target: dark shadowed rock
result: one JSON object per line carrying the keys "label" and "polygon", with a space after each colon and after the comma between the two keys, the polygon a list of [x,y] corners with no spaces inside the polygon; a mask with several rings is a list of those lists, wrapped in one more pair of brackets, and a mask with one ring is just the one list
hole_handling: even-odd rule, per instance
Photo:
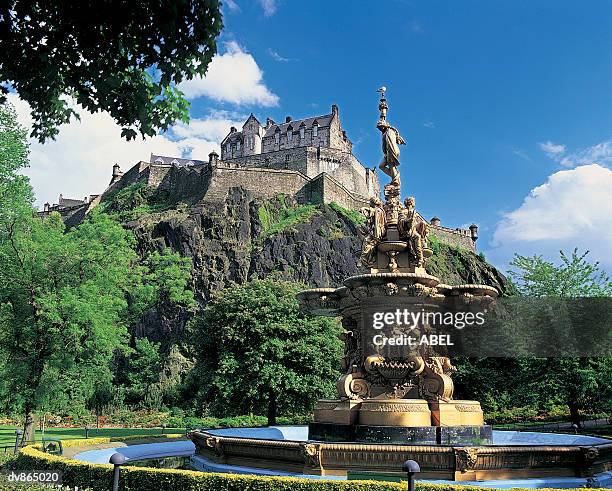
{"label": "dark shadowed rock", "polygon": [[[340,286],[345,278],[367,272],[356,264],[360,243],[357,225],[350,218],[326,204],[306,210],[305,218],[292,219],[292,214],[299,215],[301,208],[289,198],[265,201],[254,198],[251,193],[241,188],[232,188],[223,204],[201,203],[189,209],[186,207],[144,215],[126,224],[136,235],[138,253],[143,254],[168,247],[193,260],[195,293],[200,304],[204,305],[215,291],[221,290],[233,282],[242,283],[253,277],[262,278],[272,274],[283,278],[302,282],[311,287]],[[494,286],[504,293],[508,290],[507,280],[498,270],[474,253],[439,243],[434,248],[434,254],[428,266],[430,272],[448,284],[481,283]],[[167,341],[182,334],[187,317],[161,307],[149,314],[135,330],[134,334]]]}

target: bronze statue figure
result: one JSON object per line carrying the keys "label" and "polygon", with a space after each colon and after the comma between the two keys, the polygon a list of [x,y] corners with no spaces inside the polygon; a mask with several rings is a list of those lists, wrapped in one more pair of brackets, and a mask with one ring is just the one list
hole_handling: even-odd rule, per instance
{"label": "bronze statue figure", "polygon": [[386,215],[382,205],[382,201],[377,197],[370,198],[369,206],[361,208],[360,212],[366,219],[362,249],[360,260],[361,264],[367,267],[372,267],[376,262],[376,247],[386,234]]}
{"label": "bronze statue figure", "polygon": [[415,207],[415,201],[414,197],[407,197],[404,202],[405,208],[402,209],[398,221],[398,229],[400,237],[408,243],[408,251],[412,258],[415,262],[417,267],[424,267],[424,263],[423,248],[425,247],[428,233],[428,224],[420,218],[416,212]]}

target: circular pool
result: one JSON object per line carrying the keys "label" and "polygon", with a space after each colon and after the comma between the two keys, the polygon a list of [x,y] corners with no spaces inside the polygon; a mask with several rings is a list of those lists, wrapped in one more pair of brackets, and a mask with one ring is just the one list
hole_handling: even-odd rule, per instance
{"label": "circular pool", "polygon": [[275,427],[217,429],[191,432],[189,436],[196,445],[196,454],[192,460],[194,466],[203,471],[235,472],[246,473],[353,479],[387,478],[393,480],[404,476],[401,472],[403,462],[410,459],[418,462],[421,468],[420,478],[440,482],[458,482],[496,487],[572,487],[591,486],[604,487],[612,484],[612,441],[597,437],[572,434],[496,430],[492,432],[492,443],[484,445],[394,444],[343,442],[324,442],[308,440],[308,426],[279,426]]}
{"label": "circular pool", "polygon": [[[612,487],[612,473],[607,465],[612,454],[612,442],[606,439],[582,435],[518,431],[493,431],[493,444],[476,447],[416,445],[384,445],[341,443],[328,443],[308,441],[308,426],[278,426],[272,427],[212,429],[190,433],[195,445],[189,441],[155,443],[86,450],[75,455],[74,459],[92,463],[107,463],[113,453],[122,453],[128,462],[156,459],[179,455],[189,457],[189,467],[204,472],[210,472],[301,477],[311,479],[332,479],[336,480],[384,478],[396,480],[403,476],[399,471],[402,462],[410,458],[420,463],[423,472],[418,476],[430,482],[478,485],[495,488],[553,488]],[[517,464],[510,465],[502,472],[490,472],[503,461]],[[457,469],[454,475],[450,475],[442,470],[450,461]],[[587,461],[595,472],[581,474],[580,468]],[[333,467],[340,457],[349,465]],[[465,474],[457,480],[456,472]]]}

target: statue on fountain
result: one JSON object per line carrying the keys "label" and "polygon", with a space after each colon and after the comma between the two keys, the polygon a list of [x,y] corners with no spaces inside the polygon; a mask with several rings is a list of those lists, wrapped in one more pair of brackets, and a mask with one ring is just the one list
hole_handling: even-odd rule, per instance
{"label": "statue on fountain", "polygon": [[[455,370],[449,358],[449,350],[444,346],[420,346],[412,349],[400,343],[378,344],[373,340],[382,332],[372,322],[372,312],[385,313],[400,312],[400,306],[415,312],[441,313],[462,309],[478,297],[494,298],[498,293],[494,288],[482,285],[445,285],[426,271],[426,261],[433,254],[427,243],[429,226],[416,210],[414,196],[401,200],[399,146],[405,143],[398,130],[387,121],[388,103],[382,86],[379,104],[380,117],[376,124],[382,135],[383,159],[378,167],[392,179],[384,188],[384,202],[376,195],[360,211],[366,220],[361,230],[363,237],[359,263],[370,269],[369,273],[347,278],[341,288],[319,288],[302,292],[298,296],[302,307],[311,313],[342,318],[345,346],[342,368],[344,373],[337,382],[339,399],[319,400],[314,412],[314,421],[310,426],[310,439],[370,442],[435,443],[443,434],[452,440],[460,435],[485,441],[490,437],[490,427],[484,426],[482,409],[477,401],[453,400],[454,385],[451,376]],[[401,339],[409,331],[397,321],[392,321],[386,332],[387,339]],[[418,326],[419,334],[435,333],[438,327],[427,321]],[[464,428],[437,432],[435,427]]]}
{"label": "statue on fountain", "polygon": [[380,114],[380,118],[377,124],[377,128],[382,132],[382,147],[384,158],[378,166],[384,173],[391,177],[391,185],[400,188],[400,174],[397,168],[400,164],[399,159],[400,152],[399,145],[404,145],[405,143],[398,130],[390,125],[386,119],[386,114],[388,109],[388,105],[385,97],[386,87],[382,87],[378,91],[381,95],[379,106]]}
{"label": "statue on fountain", "polygon": [[408,252],[413,260],[419,268],[424,268],[425,264],[424,257],[424,249],[427,243],[427,237],[429,230],[427,223],[416,213],[415,206],[415,199],[411,196],[404,201],[405,208],[402,209],[398,222],[398,229],[400,237],[408,243]]}
{"label": "statue on fountain", "polygon": [[359,261],[363,266],[370,268],[372,272],[411,273],[425,273],[425,261],[432,253],[427,247],[428,226],[416,211],[414,197],[407,198],[402,206],[400,195],[401,190],[399,146],[406,143],[397,130],[387,120],[388,105],[385,95],[386,88],[382,87],[377,91],[381,93],[379,105],[380,117],[376,125],[382,134],[383,159],[380,164],[380,169],[391,178],[391,182],[384,187],[385,204],[377,197],[371,198],[369,206],[361,209],[361,213],[366,217],[366,226],[363,232],[362,250]]}
{"label": "statue on fountain", "polygon": [[386,234],[386,215],[380,198],[375,196],[370,198],[369,206],[361,208],[360,212],[366,219],[366,224],[364,228],[364,238],[362,244],[362,251],[360,257],[360,263],[366,267],[373,267],[376,262],[376,248],[379,242],[383,239]]}

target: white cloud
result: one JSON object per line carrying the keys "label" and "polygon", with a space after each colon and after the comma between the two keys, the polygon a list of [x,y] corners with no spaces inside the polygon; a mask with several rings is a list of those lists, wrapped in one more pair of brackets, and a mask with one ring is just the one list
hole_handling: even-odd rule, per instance
{"label": "white cloud", "polygon": [[283,62],[288,62],[292,60],[289,58],[284,57],[281,55],[276,51],[270,48],[268,48],[268,52],[271,57],[276,61]]}
{"label": "white cloud", "polygon": [[566,151],[566,146],[562,144],[557,144],[550,141],[545,142],[540,142],[539,145],[540,149],[544,151],[549,157],[555,159]]}
{"label": "white cloud", "polygon": [[230,11],[235,12],[239,12],[241,11],[240,7],[235,0],[224,0],[223,3],[223,4],[227,6]]}
{"label": "white cloud", "polygon": [[595,163],[608,166],[612,163],[612,141],[608,140],[567,155],[560,160],[560,164],[565,167],[574,167],[584,165],[589,165]]}
{"label": "white cloud", "polygon": [[232,113],[225,111],[211,111],[206,118],[192,118],[188,124],[179,123],[172,128],[173,135],[180,138],[186,138],[195,137],[220,142],[228,133],[231,126],[241,128],[248,116]]}
{"label": "white cloud", "polygon": [[529,161],[531,162],[532,160],[526,152],[519,148],[512,148],[512,152],[519,157],[527,161]]}
{"label": "white cloud", "polygon": [[427,121],[423,123],[423,125],[424,127],[432,129],[436,127],[435,123],[431,121]]}
{"label": "white cloud", "polygon": [[[24,173],[30,177],[37,197],[37,206],[45,202],[56,203],[60,192],[66,197],[78,198],[102,192],[110,181],[112,166],[117,162],[125,172],[140,160],[148,161],[151,153],[157,154],[206,160],[213,149],[219,152],[219,142],[229,131],[230,126],[238,124],[232,113],[213,111],[208,119],[194,119],[192,125],[177,124],[169,135],[160,135],[144,140],[138,139],[128,142],[120,137],[121,129],[107,113],[91,114],[78,108],[81,120],[62,126],[56,140],[41,144],[32,139],[31,143],[30,166]],[[9,94],[9,100],[16,108],[19,120],[28,129],[31,125],[29,106],[15,94]]]}
{"label": "white cloud", "polygon": [[240,105],[252,104],[263,106],[277,106],[279,97],[271,92],[263,81],[263,72],[259,67],[252,55],[246,52],[234,41],[226,43],[226,53],[214,57],[209,66],[205,77],[199,76],[193,79],[182,82],[179,87],[189,99],[194,99],[202,96],[206,96],[220,102],[228,102]]}
{"label": "white cloud", "polygon": [[561,166],[570,168],[585,165],[598,164],[609,167],[612,163],[612,140],[607,140],[592,146],[584,148],[568,154],[566,153],[567,149],[565,145],[561,144],[557,144],[550,141],[539,143],[540,148],[546,153],[548,157],[558,162]]}
{"label": "white cloud", "polygon": [[533,189],[517,210],[504,214],[495,231],[493,241],[495,248],[487,253],[495,260],[507,263],[515,252],[525,255],[542,254],[552,259],[557,258],[559,249],[569,251],[576,247],[582,250],[591,250],[590,259],[599,261],[608,267],[612,266],[612,258],[609,253],[612,248],[612,170],[596,164],[582,165],[574,169],[559,171],[551,175],[544,184]]}
{"label": "white cloud", "polygon": [[261,7],[262,7],[264,15],[267,17],[273,16],[278,7],[278,0],[258,0]]}

